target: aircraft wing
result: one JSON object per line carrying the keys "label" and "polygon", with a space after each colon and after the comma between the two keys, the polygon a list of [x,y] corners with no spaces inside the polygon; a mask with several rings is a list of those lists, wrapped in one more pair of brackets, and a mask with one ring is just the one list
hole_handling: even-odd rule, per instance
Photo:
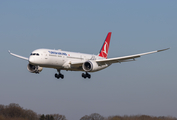
{"label": "aircraft wing", "polygon": [[[144,53],[132,55],[120,57],[113,58],[105,59],[96,60],[96,62],[100,65],[110,64],[115,63],[127,62],[131,61],[135,61],[135,58],[138,58],[142,56],[143,55],[151,54],[154,53],[164,51],[169,49],[171,48],[167,48],[167,49],[158,50]],[[76,67],[82,67],[82,64],[86,61],[72,61],[70,62],[71,66]]]}
{"label": "aircraft wing", "polygon": [[28,60],[28,58],[15,54],[10,52],[10,49],[8,52],[12,55],[19,58],[26,60]]}
{"label": "aircraft wing", "polygon": [[112,58],[106,59],[96,60],[97,63],[102,64],[110,64],[120,62],[118,63],[124,62],[135,61],[135,58],[138,58],[142,56],[143,55],[151,54],[154,53],[164,51],[169,49],[171,48],[167,48],[167,49],[158,50],[144,53],[138,54],[127,56]]}

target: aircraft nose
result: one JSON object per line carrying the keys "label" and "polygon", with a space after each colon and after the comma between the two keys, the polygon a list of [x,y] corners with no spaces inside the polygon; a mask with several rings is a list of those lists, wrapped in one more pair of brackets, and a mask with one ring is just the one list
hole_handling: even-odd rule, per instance
{"label": "aircraft nose", "polygon": [[30,55],[29,62],[31,63],[35,63],[35,58],[31,56]]}

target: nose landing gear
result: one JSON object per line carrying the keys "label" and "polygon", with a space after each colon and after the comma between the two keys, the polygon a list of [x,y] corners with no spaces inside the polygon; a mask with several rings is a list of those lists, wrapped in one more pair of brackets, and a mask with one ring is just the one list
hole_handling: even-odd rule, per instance
{"label": "nose landing gear", "polygon": [[85,80],[88,76],[89,80],[91,77],[91,75],[86,72],[85,74],[83,73],[82,72],[82,76]]}

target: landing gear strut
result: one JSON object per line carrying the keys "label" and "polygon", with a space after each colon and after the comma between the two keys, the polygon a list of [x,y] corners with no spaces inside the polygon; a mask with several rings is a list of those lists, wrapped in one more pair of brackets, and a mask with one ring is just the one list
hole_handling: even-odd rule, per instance
{"label": "landing gear strut", "polygon": [[91,76],[91,75],[86,72],[85,74],[83,73],[82,72],[82,77],[86,79],[88,77],[90,80]]}
{"label": "landing gear strut", "polygon": [[62,78],[63,80],[64,76],[64,75],[59,72],[61,71],[60,70],[56,70],[60,73],[59,74],[56,73],[55,76],[55,78],[60,79],[58,78]]}

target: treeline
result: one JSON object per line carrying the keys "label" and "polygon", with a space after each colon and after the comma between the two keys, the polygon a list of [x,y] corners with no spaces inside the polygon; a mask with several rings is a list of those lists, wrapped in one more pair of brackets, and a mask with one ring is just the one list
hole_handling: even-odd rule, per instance
{"label": "treeline", "polygon": [[[6,106],[4,105],[0,105],[0,120],[67,120],[65,116],[64,115],[56,114],[41,115],[36,113],[33,111],[29,109],[25,109],[21,107],[18,104],[12,103]],[[114,116],[104,117],[101,115],[97,113],[92,113],[94,114],[86,115],[80,118],[80,120],[177,120],[177,118],[171,117],[163,117],[165,116],[157,117],[145,115],[126,116]]]}
{"label": "treeline", "polygon": [[38,116],[40,116],[39,120],[66,120],[66,117],[63,115],[55,114],[43,115],[45,114],[41,115]]}
{"label": "treeline", "polygon": [[13,103],[10,104],[6,106],[4,105],[0,105],[0,120],[66,120],[66,117],[64,115],[54,114],[46,115],[42,115],[38,114],[33,111],[29,109],[25,109],[21,107],[17,104]]}
{"label": "treeline", "polygon": [[83,116],[80,120],[177,120],[177,118],[171,117],[165,117],[163,116],[157,117],[145,115],[141,115],[129,116],[116,116],[118,115],[114,116],[104,117],[97,113],[92,113],[94,114],[88,115]]}

